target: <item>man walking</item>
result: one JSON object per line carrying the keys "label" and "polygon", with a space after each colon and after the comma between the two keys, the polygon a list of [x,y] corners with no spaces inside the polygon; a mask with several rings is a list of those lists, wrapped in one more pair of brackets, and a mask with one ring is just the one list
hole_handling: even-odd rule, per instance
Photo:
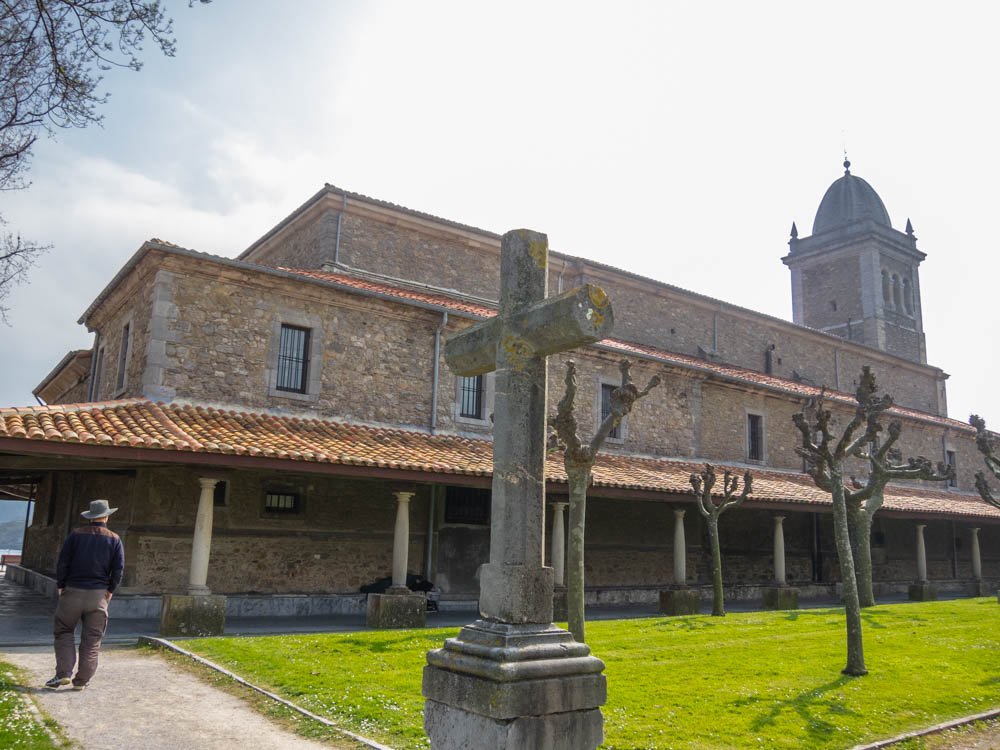
{"label": "man walking", "polygon": [[[124,551],[120,537],[107,528],[107,520],[118,508],[110,508],[107,499],[91,500],[89,511],[80,514],[91,522],[70,532],[62,547],[57,564],[57,585],[59,598],[55,614],[54,631],[56,675],[44,684],[47,688],[55,689],[71,683],[74,690],[84,690],[97,668],[99,651],[108,621],[108,605],[116,588],[121,582],[124,565]],[[82,621],[82,629],[78,660],[75,641],[75,629]],[[74,665],[78,671],[71,681]]]}

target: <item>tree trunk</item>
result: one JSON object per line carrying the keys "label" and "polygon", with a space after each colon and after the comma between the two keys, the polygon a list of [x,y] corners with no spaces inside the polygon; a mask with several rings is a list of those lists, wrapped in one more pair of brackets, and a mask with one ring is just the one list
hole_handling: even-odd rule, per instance
{"label": "tree trunk", "polygon": [[725,616],[724,599],[724,591],[721,554],[717,514],[708,518],[708,529],[712,555],[713,603],[712,616]]}
{"label": "tree trunk", "polygon": [[584,553],[586,498],[586,493],[590,477],[590,466],[574,467],[568,471],[569,497],[569,523],[566,571],[568,628],[578,643],[585,643],[584,604]]}
{"label": "tree trunk", "polygon": [[855,557],[855,567],[860,607],[875,607],[875,600],[873,588],[873,568],[871,550],[871,532],[872,516],[868,514],[863,506],[852,504],[848,509],[849,531],[852,538]]}
{"label": "tree trunk", "polygon": [[848,516],[842,480],[839,472],[831,472],[832,490],[832,505],[835,539],[842,583],[846,618],[847,640],[847,664],[841,672],[851,676],[861,676],[867,674],[864,659],[862,625],[857,582],[848,526]]}

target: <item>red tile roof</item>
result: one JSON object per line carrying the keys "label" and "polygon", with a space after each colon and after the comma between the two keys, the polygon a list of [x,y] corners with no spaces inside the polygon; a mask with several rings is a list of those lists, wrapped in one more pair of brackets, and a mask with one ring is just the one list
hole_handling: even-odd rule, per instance
{"label": "red tile roof", "polygon": [[[157,461],[157,452],[186,452],[206,457],[227,455],[294,462],[288,468],[307,471],[304,463],[485,477],[492,472],[492,443],[486,440],[392,428],[362,426],[305,417],[284,416],[177,403],[166,405],[140,399],[84,404],[0,409],[0,451],[15,453],[44,444],[45,452],[57,455],[65,453],[67,444],[101,447],[100,455],[112,458],[120,447],[149,451],[148,460]],[[688,476],[702,467],[699,463],[602,453],[593,471],[595,488],[606,488],[613,497],[615,489],[655,493],[688,493]],[[1000,523],[1000,510],[984,503],[976,496],[920,488],[888,487],[884,510],[901,513],[973,518]],[[805,474],[754,468],[754,492],[751,497],[755,502],[820,507],[831,504],[828,496],[816,488]],[[561,456],[550,455],[546,472],[550,482],[566,483]]]}

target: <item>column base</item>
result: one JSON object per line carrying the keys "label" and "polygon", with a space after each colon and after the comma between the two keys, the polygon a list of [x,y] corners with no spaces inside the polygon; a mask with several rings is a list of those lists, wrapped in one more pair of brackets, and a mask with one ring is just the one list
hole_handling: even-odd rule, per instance
{"label": "column base", "polygon": [[983,580],[974,580],[970,586],[970,592],[973,597],[984,597],[991,596],[993,592],[991,587]]}
{"label": "column base", "polygon": [[914,601],[932,601],[937,599],[937,592],[936,587],[927,582],[910,584],[908,591],[909,595],[909,600]]}
{"label": "column base", "polygon": [[660,611],[668,616],[689,615],[695,615],[700,613],[701,603],[700,591],[686,587],[677,587],[665,591],[661,591],[659,597]]}
{"label": "column base", "polygon": [[162,598],[159,634],[165,637],[194,637],[223,635],[225,625],[226,597],[222,595],[199,595],[165,594]]}
{"label": "column base", "polygon": [[458,637],[446,641],[444,648],[429,652],[422,680],[425,703],[425,728],[434,750],[455,750],[473,747],[527,750],[593,750],[603,742],[603,719],[599,708],[607,700],[603,661],[591,656],[588,647],[573,640],[571,633],[551,625],[519,625],[481,620],[463,628]]}
{"label": "column base", "polygon": [[768,610],[794,610],[799,609],[799,589],[788,586],[775,586],[763,589],[763,609]]}
{"label": "column base", "polygon": [[421,593],[412,592],[404,588],[405,593],[396,593],[391,587],[388,594],[369,594],[367,600],[367,626],[371,628],[384,629],[409,628],[420,628],[426,626],[426,596]]}

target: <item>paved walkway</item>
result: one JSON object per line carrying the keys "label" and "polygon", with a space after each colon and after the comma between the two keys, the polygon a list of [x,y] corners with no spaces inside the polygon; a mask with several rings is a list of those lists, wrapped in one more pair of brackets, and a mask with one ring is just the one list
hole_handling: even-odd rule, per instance
{"label": "paved walkway", "polygon": [[[69,737],[85,750],[121,750],[126,747],[146,750],[178,750],[192,748],[203,750],[274,750],[330,750],[330,745],[303,739],[268,720],[239,698],[211,686],[198,677],[170,663],[161,655],[143,650],[119,647],[102,650],[99,670],[86,690],[77,692],[64,688],[53,692],[36,686],[28,689],[42,709],[58,723]],[[50,648],[30,647],[6,650],[2,657],[25,669],[30,675],[32,685],[39,686],[52,675],[54,660]]]}

